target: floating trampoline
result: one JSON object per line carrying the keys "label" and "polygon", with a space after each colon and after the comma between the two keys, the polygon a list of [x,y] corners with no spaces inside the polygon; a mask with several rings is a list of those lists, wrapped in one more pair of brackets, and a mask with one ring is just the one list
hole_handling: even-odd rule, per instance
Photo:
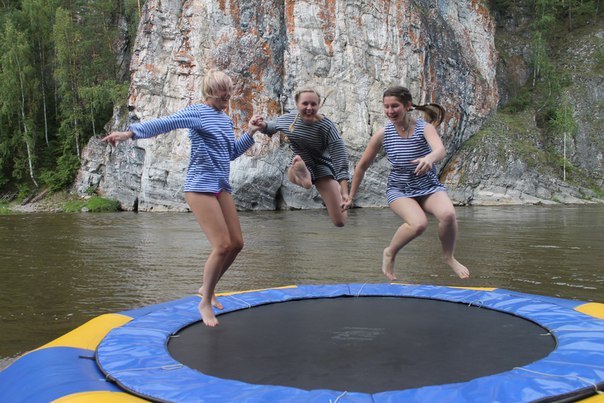
{"label": "floating trampoline", "polygon": [[220,327],[207,329],[199,320],[199,295],[118,314],[103,315],[51,343],[20,358],[0,374],[0,401],[20,402],[55,401],[125,402],[145,400],[163,402],[337,402],[531,402],[604,401],[600,391],[604,388],[604,305],[520,293],[503,289],[463,288],[422,285],[383,284],[343,284],[339,285],[295,286],[230,294],[219,296],[225,308],[219,312]]}

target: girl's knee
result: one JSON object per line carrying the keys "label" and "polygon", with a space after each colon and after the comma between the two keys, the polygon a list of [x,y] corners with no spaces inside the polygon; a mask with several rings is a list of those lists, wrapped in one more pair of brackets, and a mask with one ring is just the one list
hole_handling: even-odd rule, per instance
{"label": "girl's knee", "polygon": [[341,216],[343,217],[332,218],[332,220],[333,224],[337,227],[343,227],[345,226],[347,221],[347,217],[345,216]]}
{"label": "girl's knee", "polygon": [[243,249],[244,244],[242,239],[238,240],[231,240],[229,239],[222,242],[214,248],[215,252],[220,255],[223,256],[229,255],[234,253],[237,254]]}
{"label": "girl's knee", "polygon": [[424,233],[428,226],[428,221],[426,220],[424,221],[420,221],[412,223],[408,223],[409,226],[413,232],[416,237],[421,235]]}
{"label": "girl's knee", "polygon": [[456,224],[456,215],[454,210],[449,210],[451,211],[447,211],[439,216],[438,219],[440,223],[447,225],[452,225]]}
{"label": "girl's knee", "polygon": [[244,246],[244,242],[243,239],[241,239],[234,241],[232,244],[232,250],[234,253],[238,253],[242,250]]}

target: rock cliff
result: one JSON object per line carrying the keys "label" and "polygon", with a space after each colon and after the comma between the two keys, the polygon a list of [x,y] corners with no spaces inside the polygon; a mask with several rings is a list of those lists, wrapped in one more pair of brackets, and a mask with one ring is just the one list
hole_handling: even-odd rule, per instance
{"label": "rock cliff", "polygon": [[[127,108],[117,112],[106,130],[125,129],[130,122],[169,114],[191,103],[200,101],[200,80],[209,68],[224,69],[235,79],[235,92],[228,111],[239,133],[245,130],[248,119],[254,113],[262,114],[269,119],[294,108],[293,93],[301,86],[311,86],[323,94],[329,94],[322,109],[339,127],[350,152],[351,173],[372,133],[386,122],[380,102],[383,90],[394,83],[410,88],[416,103],[437,102],[447,109],[447,118],[439,130],[450,156],[442,164],[443,178],[455,203],[488,204],[501,202],[500,186],[507,187],[504,203],[531,203],[554,199],[551,193],[534,184],[540,176],[517,183],[527,167],[502,161],[489,167],[477,163],[486,158],[490,150],[468,150],[461,147],[479,131],[485,122],[496,110],[500,99],[501,63],[495,45],[496,23],[481,1],[305,0],[229,0],[148,0],[143,11],[131,64],[131,88]],[[123,143],[114,149],[93,138],[84,152],[83,163],[75,187],[81,194],[92,187],[106,197],[117,199],[125,209],[152,210],[187,210],[181,188],[188,161],[188,140],[185,132],[175,132],[152,139]],[[231,180],[237,205],[242,210],[321,207],[321,201],[315,190],[307,191],[290,184],[284,174],[292,154],[285,137],[274,136],[271,140],[257,133],[255,146],[232,164]],[[381,155],[367,174],[356,203],[360,206],[386,206],[384,192],[389,166]],[[559,201],[584,200],[574,196]],[[495,173],[506,174],[501,183]]]}

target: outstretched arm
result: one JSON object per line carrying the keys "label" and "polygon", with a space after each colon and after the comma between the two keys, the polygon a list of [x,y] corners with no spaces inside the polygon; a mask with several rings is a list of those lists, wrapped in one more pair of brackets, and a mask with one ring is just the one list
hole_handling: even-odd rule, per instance
{"label": "outstretched arm", "polygon": [[371,138],[356,167],[353,175],[351,188],[349,194],[348,200],[343,205],[344,210],[352,207],[354,199],[364,177],[366,170],[371,166],[375,159],[383,144],[384,136],[384,130],[380,129]]}
{"label": "outstretched arm", "polygon": [[115,146],[118,141],[124,141],[132,138],[134,133],[131,131],[115,131],[106,136],[101,139],[102,141],[107,142],[114,146]]}

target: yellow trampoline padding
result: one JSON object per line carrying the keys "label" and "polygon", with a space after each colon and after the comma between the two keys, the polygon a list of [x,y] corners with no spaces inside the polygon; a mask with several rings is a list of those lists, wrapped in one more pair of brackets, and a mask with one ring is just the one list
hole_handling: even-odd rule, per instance
{"label": "yellow trampoline padding", "polygon": [[133,403],[148,402],[148,401],[133,395],[122,392],[96,391],[91,392],[84,392],[68,395],[52,401],[54,403]]}
{"label": "yellow trampoline padding", "polygon": [[131,317],[120,314],[113,313],[111,314],[105,314],[94,318],[68,333],[40,347],[39,349],[51,347],[72,347],[92,350],[96,350],[97,346],[107,334],[110,330],[123,325],[131,321]]}
{"label": "yellow trampoline padding", "polygon": [[[462,286],[445,286],[451,288],[464,289],[480,291],[493,291],[498,289],[495,287],[482,287]],[[396,285],[402,285],[406,286],[413,285],[415,284],[405,283],[392,282],[389,284]]]}
{"label": "yellow trampoline padding", "polygon": [[604,403],[604,394],[598,394],[593,396],[579,401],[581,403]]}
{"label": "yellow trampoline padding", "polygon": [[580,305],[575,308],[576,311],[586,314],[599,319],[604,319],[604,303],[599,303],[591,302]]}
{"label": "yellow trampoline padding", "polygon": [[465,289],[469,290],[484,291],[489,291],[489,292],[497,290],[497,288],[493,287],[478,287],[466,286],[468,287],[460,286],[450,286],[450,288]]}

